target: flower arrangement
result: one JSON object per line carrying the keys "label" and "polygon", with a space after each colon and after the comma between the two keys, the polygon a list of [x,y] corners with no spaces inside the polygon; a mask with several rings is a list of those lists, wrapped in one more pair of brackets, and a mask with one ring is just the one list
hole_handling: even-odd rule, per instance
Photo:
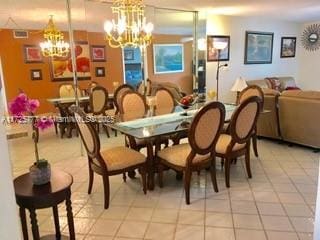
{"label": "flower arrangement", "polygon": [[39,134],[39,129],[42,131],[49,128],[53,125],[53,118],[43,117],[42,118],[34,116],[35,112],[39,108],[40,104],[37,99],[29,99],[27,95],[22,91],[14,100],[9,103],[9,110],[13,117],[14,121],[18,123],[27,123],[31,118],[32,126],[32,138],[34,142],[35,150],[35,155],[36,161],[33,166],[30,167],[30,173],[35,185],[40,185],[46,183],[50,181],[50,174],[51,176],[50,166],[47,160],[39,158],[38,148]]}

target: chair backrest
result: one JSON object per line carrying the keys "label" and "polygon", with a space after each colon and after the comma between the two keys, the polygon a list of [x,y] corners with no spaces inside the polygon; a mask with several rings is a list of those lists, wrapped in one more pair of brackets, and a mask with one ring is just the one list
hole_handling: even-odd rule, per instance
{"label": "chair backrest", "polygon": [[80,107],[72,106],[71,105],[70,110],[74,114],[77,126],[78,129],[82,140],[86,149],[88,156],[93,159],[98,159],[98,157],[100,153],[100,140],[97,132],[91,121],[88,121],[86,114],[82,111]]}
{"label": "chair backrest", "polygon": [[146,85],[147,83],[146,89],[147,93],[145,94],[144,94],[145,86],[143,79],[138,85],[136,89],[138,93],[141,93],[139,94],[148,96],[151,94],[151,83],[150,79],[147,79],[146,82],[147,82]]}
{"label": "chair backrest", "polygon": [[94,115],[98,115],[104,113],[107,107],[108,101],[108,93],[106,89],[104,87],[100,86],[97,86],[93,88],[90,94],[90,108],[92,112]]}
{"label": "chair backrest", "polygon": [[[64,98],[75,97],[75,94],[74,85],[70,84],[63,84],[59,86],[59,96],[60,98]],[[77,89],[77,94],[78,96],[82,96],[81,91],[78,87]]]}
{"label": "chair backrest", "polygon": [[126,84],[122,84],[124,85],[121,85],[115,90],[114,95],[114,105],[116,109],[116,113],[118,113],[120,110],[120,103],[123,93],[129,90],[134,91],[134,88],[130,85]]}
{"label": "chair backrest", "polygon": [[120,114],[121,114],[124,121],[127,121],[144,117],[147,111],[147,106],[145,100],[145,98],[140,94],[136,92],[132,91],[126,91],[123,95],[120,101]]}
{"label": "chair backrest", "polygon": [[220,135],[221,131],[223,127],[225,116],[225,108],[223,104],[219,102],[212,102],[207,104],[197,113],[192,122],[190,128],[188,136],[189,143],[195,153],[204,155],[214,151],[215,147],[214,147]]}
{"label": "chair backrest", "polygon": [[233,114],[231,118],[230,125],[230,133],[232,137],[233,142],[238,143],[244,143],[248,141],[255,127],[259,113],[261,112],[262,100],[257,96],[252,96],[243,101],[237,108]]}
{"label": "chair backrest", "polygon": [[239,95],[238,104],[240,104],[246,100],[247,99],[253,96],[258,96],[262,101],[262,106],[263,108],[264,98],[264,94],[262,90],[259,86],[255,85],[251,85],[242,90]]}
{"label": "chair backrest", "polygon": [[175,103],[174,98],[172,94],[168,89],[164,88],[158,88],[155,93],[156,100],[155,113],[157,115],[165,114],[173,112],[173,111],[175,107]]}

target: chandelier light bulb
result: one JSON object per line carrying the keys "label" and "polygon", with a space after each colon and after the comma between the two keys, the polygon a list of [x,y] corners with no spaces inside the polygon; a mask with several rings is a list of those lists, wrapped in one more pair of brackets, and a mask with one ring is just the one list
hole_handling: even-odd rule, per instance
{"label": "chandelier light bulb", "polygon": [[104,31],[109,34],[110,34],[113,28],[113,23],[110,21],[105,21],[104,26]]}

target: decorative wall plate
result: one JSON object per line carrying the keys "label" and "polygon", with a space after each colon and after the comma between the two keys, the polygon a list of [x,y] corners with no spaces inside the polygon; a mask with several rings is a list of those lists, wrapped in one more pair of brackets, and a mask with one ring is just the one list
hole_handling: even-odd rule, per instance
{"label": "decorative wall plate", "polygon": [[306,27],[306,28],[303,33],[301,39],[302,44],[305,49],[309,51],[315,51],[319,49],[320,47],[320,24],[313,24]]}

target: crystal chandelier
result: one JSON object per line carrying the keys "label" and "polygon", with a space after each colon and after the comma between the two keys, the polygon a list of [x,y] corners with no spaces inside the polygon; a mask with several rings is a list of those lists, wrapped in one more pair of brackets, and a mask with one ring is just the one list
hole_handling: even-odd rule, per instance
{"label": "crystal chandelier", "polygon": [[68,55],[69,51],[69,43],[65,42],[63,33],[54,25],[53,21],[53,17],[51,16],[48,23],[47,27],[44,30],[44,38],[46,41],[40,43],[40,45],[43,56],[48,57],[65,57]]}
{"label": "crystal chandelier", "polygon": [[111,9],[116,18],[111,21],[106,21],[104,24],[104,29],[106,33],[106,39],[109,43],[110,46],[115,48],[120,47],[122,48],[127,47],[147,47],[151,42],[152,38],[153,24],[150,22],[146,23],[146,18],[144,15],[144,9],[145,7],[142,0],[114,0],[113,5]]}

